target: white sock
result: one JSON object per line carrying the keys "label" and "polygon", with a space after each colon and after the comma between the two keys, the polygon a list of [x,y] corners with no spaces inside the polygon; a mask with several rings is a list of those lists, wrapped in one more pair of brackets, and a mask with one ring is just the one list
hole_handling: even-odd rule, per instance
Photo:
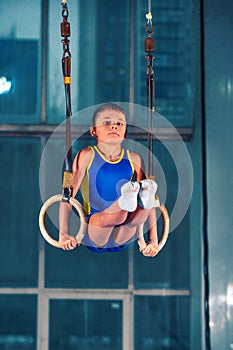
{"label": "white sock", "polygon": [[154,181],[149,179],[145,179],[145,180],[140,181],[141,187],[139,193],[140,204],[143,208],[148,209],[150,209],[154,207],[155,205],[155,194],[157,190],[157,183]]}
{"label": "white sock", "polygon": [[137,207],[137,197],[139,190],[140,187],[139,183],[130,181],[126,183],[121,187],[121,195],[118,200],[119,207],[123,210],[125,210],[131,212],[135,211]]}

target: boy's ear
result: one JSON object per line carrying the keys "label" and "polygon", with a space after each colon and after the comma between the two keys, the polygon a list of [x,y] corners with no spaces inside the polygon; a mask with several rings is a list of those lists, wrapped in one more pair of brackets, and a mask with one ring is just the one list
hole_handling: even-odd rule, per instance
{"label": "boy's ear", "polygon": [[90,129],[90,133],[92,137],[97,137],[96,132],[96,128],[95,127],[91,127]]}

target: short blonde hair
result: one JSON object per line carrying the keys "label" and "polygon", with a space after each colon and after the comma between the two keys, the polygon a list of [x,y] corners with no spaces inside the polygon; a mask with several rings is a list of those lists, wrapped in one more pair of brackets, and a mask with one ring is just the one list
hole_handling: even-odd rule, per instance
{"label": "short blonde hair", "polygon": [[102,112],[108,109],[109,109],[113,110],[118,111],[124,115],[126,119],[126,113],[123,107],[116,103],[109,102],[101,105],[97,108],[93,114],[92,121],[92,126],[95,127],[96,125],[96,123],[97,115]]}

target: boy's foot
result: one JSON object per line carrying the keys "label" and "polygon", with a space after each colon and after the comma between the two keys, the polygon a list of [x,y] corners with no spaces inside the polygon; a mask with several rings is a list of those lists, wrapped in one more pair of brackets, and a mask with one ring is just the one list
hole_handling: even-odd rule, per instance
{"label": "boy's foot", "polygon": [[140,187],[139,183],[130,181],[126,183],[121,187],[121,195],[118,200],[119,207],[123,210],[125,210],[131,212],[135,211],[137,207],[137,197],[139,190]]}
{"label": "boy's foot", "polygon": [[145,179],[145,180],[140,181],[141,189],[140,187],[139,196],[139,203],[143,209],[152,209],[155,205],[155,194],[157,190],[157,183],[154,181],[149,179]]}

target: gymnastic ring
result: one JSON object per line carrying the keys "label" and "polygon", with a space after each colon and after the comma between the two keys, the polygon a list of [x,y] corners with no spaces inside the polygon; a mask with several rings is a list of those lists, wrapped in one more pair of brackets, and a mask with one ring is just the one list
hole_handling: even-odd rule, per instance
{"label": "gymnastic ring", "polygon": [[159,247],[159,251],[163,248],[168,238],[169,233],[169,229],[170,223],[169,216],[166,208],[164,204],[162,202],[161,205],[157,208],[160,210],[162,218],[163,224],[163,231],[158,245]]}
{"label": "gymnastic ring", "polygon": [[[40,211],[39,218],[39,227],[42,235],[47,242],[53,246],[57,248],[62,248],[60,243],[56,240],[51,237],[46,228],[45,223],[46,214],[49,207],[57,202],[61,202],[63,197],[62,194],[57,194],[48,199],[43,205]],[[80,218],[80,227],[78,232],[75,238],[77,242],[77,243],[81,243],[83,237],[86,231],[86,223],[85,216],[82,205],[75,199],[71,197],[69,200],[69,202],[76,210]]]}
{"label": "gymnastic ring", "polygon": [[[163,224],[163,229],[162,234],[159,241],[158,246],[158,253],[163,248],[168,238],[169,232],[169,225],[170,227],[169,216],[167,210],[164,204],[160,202],[160,206],[156,207],[156,209],[159,209],[161,213]],[[145,249],[147,245],[144,238],[143,231],[143,224],[139,226],[138,234],[139,238],[138,239],[139,250],[141,253]]]}

